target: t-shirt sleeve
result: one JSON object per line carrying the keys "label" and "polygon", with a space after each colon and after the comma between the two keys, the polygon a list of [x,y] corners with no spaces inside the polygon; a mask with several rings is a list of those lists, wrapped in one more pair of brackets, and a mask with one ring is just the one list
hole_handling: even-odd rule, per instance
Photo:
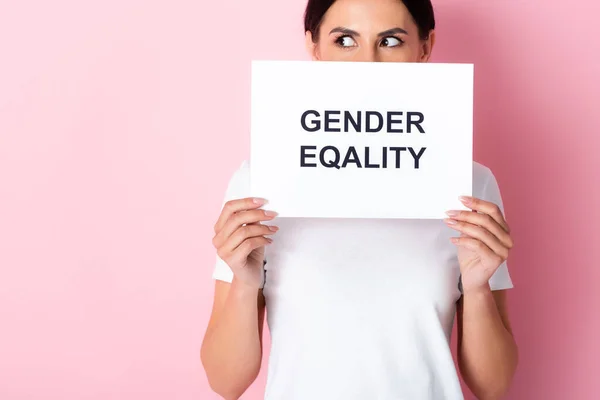
{"label": "t-shirt sleeve", "polygon": [[[223,206],[227,201],[249,197],[250,197],[250,182],[249,165],[248,161],[243,161],[239,168],[231,176],[227,186],[222,204]],[[230,282],[233,280],[233,272],[226,262],[224,261],[216,254],[216,259],[212,275],[212,279]]]}
{"label": "t-shirt sleeve", "polygon": [[[484,184],[482,193],[480,198],[498,205],[506,219],[501,193],[496,179],[489,167],[486,171],[487,178]],[[500,290],[513,288],[513,283],[509,271],[507,261],[504,261],[492,276],[489,281],[490,286],[492,290]]]}

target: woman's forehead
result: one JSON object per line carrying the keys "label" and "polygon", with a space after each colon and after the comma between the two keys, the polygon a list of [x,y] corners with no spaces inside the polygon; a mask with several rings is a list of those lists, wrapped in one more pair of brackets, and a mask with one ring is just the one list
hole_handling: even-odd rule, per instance
{"label": "woman's forehead", "polygon": [[401,0],[336,0],[324,16],[321,27],[328,26],[330,29],[337,26],[347,27],[355,30],[382,31],[398,27],[402,28],[408,31],[417,27],[408,11]]}

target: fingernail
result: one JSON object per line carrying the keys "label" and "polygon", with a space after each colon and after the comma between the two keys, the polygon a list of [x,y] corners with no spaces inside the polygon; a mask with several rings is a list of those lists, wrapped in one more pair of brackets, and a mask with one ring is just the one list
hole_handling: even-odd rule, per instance
{"label": "fingernail", "polygon": [[272,211],[264,211],[265,215],[270,217],[274,217],[278,215],[276,212]]}
{"label": "fingernail", "polygon": [[266,238],[269,244],[271,244],[273,241],[274,240],[270,238]]}
{"label": "fingernail", "polygon": [[455,220],[449,219],[444,219],[444,220],[447,224],[454,225],[457,223]]}
{"label": "fingernail", "polygon": [[451,240],[451,242],[455,244],[458,243],[458,238],[454,237],[452,237]]}
{"label": "fingernail", "polygon": [[461,202],[463,202],[465,204],[469,204],[471,202],[471,198],[466,196],[460,196],[459,198]]}
{"label": "fingernail", "polygon": [[458,211],[451,210],[446,212],[446,214],[449,216],[456,216],[460,213]]}
{"label": "fingernail", "polygon": [[257,204],[261,205],[266,204],[267,200],[262,198],[253,198],[253,202],[256,204]]}
{"label": "fingernail", "polygon": [[280,229],[276,226],[269,226],[268,229],[274,232],[278,231]]}

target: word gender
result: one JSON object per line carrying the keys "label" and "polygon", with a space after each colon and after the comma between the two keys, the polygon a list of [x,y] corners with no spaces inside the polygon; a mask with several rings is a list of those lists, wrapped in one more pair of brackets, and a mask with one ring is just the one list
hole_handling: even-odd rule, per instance
{"label": "word gender", "polygon": [[415,129],[421,133],[426,133],[422,125],[424,121],[424,115],[420,112],[387,111],[383,114],[377,111],[356,111],[356,112],[333,110],[325,110],[322,115],[316,110],[307,110],[301,116],[300,122],[303,129],[308,132],[357,132],[376,133],[384,131],[388,133],[410,133]]}

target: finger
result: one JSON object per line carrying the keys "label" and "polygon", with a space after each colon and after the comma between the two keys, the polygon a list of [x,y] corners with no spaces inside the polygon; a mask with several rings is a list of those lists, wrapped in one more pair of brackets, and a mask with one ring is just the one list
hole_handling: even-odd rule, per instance
{"label": "finger", "polygon": [[474,197],[462,196],[461,195],[460,199],[463,204],[474,211],[478,211],[491,216],[506,232],[510,232],[510,228],[505,220],[504,216],[498,205],[494,203],[486,201]]}
{"label": "finger", "polygon": [[247,224],[252,224],[264,221],[272,220],[277,214],[271,211],[267,211],[260,209],[262,210],[257,210],[241,211],[234,214],[228,219],[222,229],[218,232],[213,240],[213,244],[217,247],[219,247],[241,226]]}
{"label": "finger", "polygon": [[278,227],[259,224],[248,224],[240,227],[230,236],[226,242],[222,245],[223,251],[228,252],[232,252],[239,246],[247,239],[249,238],[267,235],[272,235],[278,231]]}
{"label": "finger", "polygon": [[496,236],[505,247],[510,249],[514,246],[513,240],[509,233],[493,218],[488,214],[486,214],[470,211],[451,210],[446,213],[451,219],[470,223],[476,225],[482,226]]}
{"label": "finger", "polygon": [[272,243],[272,239],[261,236],[257,236],[245,240],[236,248],[230,253],[231,255],[230,259],[232,263],[243,263],[247,259],[249,254],[253,251],[261,247],[268,245]]}
{"label": "finger", "polygon": [[250,210],[258,208],[265,204],[267,200],[259,198],[244,198],[242,199],[238,199],[227,201],[224,205],[221,213],[214,227],[215,233],[218,233],[233,214],[242,211]]}
{"label": "finger", "polygon": [[482,260],[489,260],[496,265],[500,265],[504,260],[501,256],[496,253],[491,249],[484,243],[477,239],[469,237],[454,237],[450,240],[456,245],[467,249],[474,252],[479,255]]}
{"label": "finger", "polygon": [[504,259],[507,259],[509,250],[498,238],[489,231],[483,227],[466,222],[458,221],[451,219],[446,219],[445,221],[451,228],[480,241],[493,251],[495,253]]}

